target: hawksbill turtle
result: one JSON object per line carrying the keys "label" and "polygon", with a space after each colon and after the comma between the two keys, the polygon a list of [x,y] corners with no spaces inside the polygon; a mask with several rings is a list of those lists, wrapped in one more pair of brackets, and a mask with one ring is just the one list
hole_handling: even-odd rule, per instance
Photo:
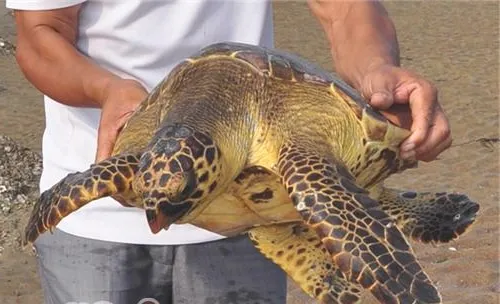
{"label": "hawksbill turtle", "polygon": [[397,126],[369,106],[357,92],[337,77],[292,54],[260,47],[236,43],[220,43],[209,46],[177,65],[140,105],[121,131],[111,157],[93,165],[86,171],[70,174],[41,195],[34,208],[25,231],[25,243],[34,242],[40,234],[53,229],[62,218],[95,199],[110,195],[124,204],[144,209],[152,233],[156,233],[172,224],[190,223],[228,237],[247,233],[261,253],[276,263],[312,297],[323,303],[357,303],[363,289],[367,289],[382,303],[442,303],[439,292],[418,261],[408,242],[409,238],[424,242],[446,242],[459,237],[473,222],[480,207],[465,195],[456,193],[419,193],[387,188],[382,184],[388,176],[416,166],[416,160],[404,160],[399,157],[399,145],[411,132]]}

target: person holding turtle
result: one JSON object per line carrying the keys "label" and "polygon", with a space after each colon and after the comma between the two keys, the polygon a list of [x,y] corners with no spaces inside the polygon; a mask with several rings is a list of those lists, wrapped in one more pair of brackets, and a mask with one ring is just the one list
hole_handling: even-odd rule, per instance
{"label": "person holding turtle", "polygon": [[[129,1],[39,0],[28,1],[7,0],[7,6],[15,10],[18,38],[16,56],[20,67],[28,80],[44,94],[46,125],[43,140],[43,158],[44,168],[40,184],[41,192],[49,188],[71,172],[86,170],[90,164],[110,157],[117,135],[127,119],[154,86],[181,60],[209,44],[222,41],[236,41],[273,48],[273,29],[271,3],[267,1],[193,1],[173,2],[151,1],[133,2]],[[286,303],[286,276],[280,269],[261,255],[246,238],[227,238],[191,225],[172,225],[169,230],[154,235],[150,232],[142,210],[134,208],[122,208],[112,198],[104,198],[78,210],[60,222],[53,234],[43,234],[35,243],[42,285],[46,303],[86,302],[115,303],[213,303],[235,302]],[[431,161],[452,143],[447,120],[437,100],[437,91],[429,81],[399,66],[399,53],[395,29],[382,4],[375,1],[310,1],[308,6],[322,25],[331,46],[332,58],[338,73],[367,99],[373,107],[386,110],[393,121],[410,129],[412,133],[400,148],[403,158]],[[396,106],[404,106],[406,111],[392,111]]]}

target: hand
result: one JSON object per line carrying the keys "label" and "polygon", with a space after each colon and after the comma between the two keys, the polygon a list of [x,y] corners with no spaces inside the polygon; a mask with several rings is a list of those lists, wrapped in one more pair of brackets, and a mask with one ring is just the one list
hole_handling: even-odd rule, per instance
{"label": "hand", "polygon": [[106,90],[103,101],[101,103],[101,115],[98,133],[98,141],[96,157],[96,162],[102,161],[111,155],[117,137],[121,129],[136,108],[146,97],[148,93],[141,84],[134,80],[124,79],[117,79],[111,81]]}
{"label": "hand", "polygon": [[384,115],[389,119],[400,126],[411,130],[411,135],[401,144],[401,157],[407,159],[416,159],[424,161],[433,161],[439,154],[450,146],[452,142],[448,120],[438,102],[437,91],[433,85],[423,78],[397,66],[389,65],[381,65],[370,70],[363,78],[360,89],[363,95],[373,107],[383,111]]}

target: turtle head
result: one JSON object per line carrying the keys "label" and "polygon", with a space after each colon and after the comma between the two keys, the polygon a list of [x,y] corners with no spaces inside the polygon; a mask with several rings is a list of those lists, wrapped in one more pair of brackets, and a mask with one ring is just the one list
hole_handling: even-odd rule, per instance
{"label": "turtle head", "polygon": [[209,194],[215,189],[219,166],[214,165],[214,158],[217,154],[217,150],[211,141],[206,136],[200,139],[202,135],[183,126],[179,126],[175,128],[169,127],[159,131],[156,135],[156,139],[142,156],[133,186],[136,193],[141,196],[149,226],[153,233],[157,233],[162,229],[167,229],[171,224],[189,221],[192,216],[196,216],[195,209],[202,210],[202,206],[209,201]]}

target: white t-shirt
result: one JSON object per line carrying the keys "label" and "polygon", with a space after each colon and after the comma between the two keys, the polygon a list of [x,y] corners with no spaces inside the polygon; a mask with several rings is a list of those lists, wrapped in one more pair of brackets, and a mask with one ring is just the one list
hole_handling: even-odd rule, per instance
{"label": "white t-shirt", "polygon": [[[169,73],[176,64],[208,44],[224,41],[240,42],[273,47],[273,29],[271,3],[266,0],[141,0],[6,0],[7,7],[14,9],[31,10],[44,10],[66,7],[83,2],[79,22],[78,49],[105,68],[122,77],[136,79],[150,90]],[[90,203],[62,220],[57,227],[65,232],[83,237],[116,242],[144,244],[185,244],[216,240],[224,237],[190,225],[176,225],[155,235],[150,232],[143,209],[123,207],[111,198],[105,198]],[[99,109],[68,107],[45,96],[46,128],[43,137],[43,162],[44,168],[40,183],[41,191],[50,187],[71,172],[86,170],[95,159],[97,132],[100,113]]]}

